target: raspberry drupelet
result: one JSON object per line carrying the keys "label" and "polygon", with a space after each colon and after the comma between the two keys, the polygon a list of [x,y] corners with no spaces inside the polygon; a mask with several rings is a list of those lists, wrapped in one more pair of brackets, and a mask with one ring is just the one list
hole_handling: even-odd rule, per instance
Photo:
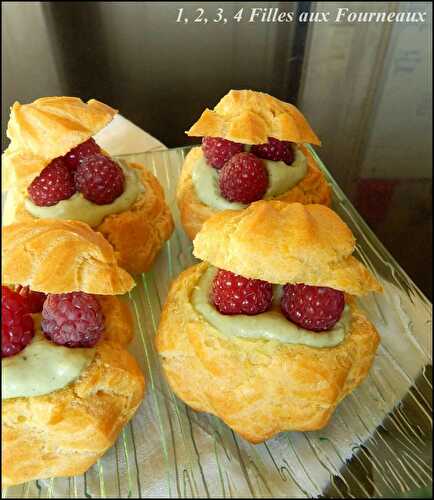
{"label": "raspberry drupelet", "polygon": [[75,179],[77,190],[82,193],[86,199],[96,204],[101,205],[112,203],[115,199],[123,193],[125,181],[124,173],[117,163],[102,154],[95,154],[80,161],[75,173]]}
{"label": "raspberry drupelet", "polygon": [[343,292],[327,287],[320,287],[301,284],[286,284],[283,289],[283,295],[281,301],[281,309],[284,315],[291,321],[303,328],[313,331],[318,332],[330,330],[340,319],[345,306],[345,300]]}
{"label": "raspberry drupelet", "polygon": [[80,144],[68,152],[64,157],[65,161],[71,170],[75,171],[82,160],[92,155],[101,153],[101,149],[92,137],[86,141]]}
{"label": "raspberry drupelet", "polygon": [[33,319],[29,311],[25,298],[15,291],[5,286],[2,286],[2,358],[11,356],[16,354],[23,350],[30,342],[34,335],[34,328]]}
{"label": "raspberry drupelet", "polygon": [[27,286],[24,287],[20,285],[18,285],[15,290],[18,293],[25,299],[28,309],[30,313],[40,313],[42,310],[44,302],[46,298],[46,294],[42,292],[37,292],[33,291]]}
{"label": "raspberry drupelet", "polygon": [[104,329],[104,318],[100,304],[97,299],[93,295],[82,292],[71,292],[73,293],[53,294],[48,294],[43,306],[41,326],[45,336],[57,344],[69,347],[93,347],[99,339]]}
{"label": "raspberry drupelet", "polygon": [[31,183],[27,190],[30,198],[35,205],[40,206],[52,206],[63,200],[69,199],[76,191],[76,189],[73,175],[65,162],[62,158],[56,158],[42,170],[40,174]]}
{"label": "raspberry drupelet", "polygon": [[220,171],[219,178],[219,185],[220,191],[223,197],[232,202],[237,202],[247,204],[262,199],[268,187],[268,172],[262,161],[252,154],[244,152],[235,155],[226,163]]}
{"label": "raspberry drupelet", "polygon": [[244,145],[218,137],[203,137],[202,142],[202,150],[207,161],[210,165],[217,169],[222,168],[226,162],[236,154],[244,151]]}
{"label": "raspberry drupelet", "polygon": [[255,279],[249,279],[235,274],[231,272],[219,269],[213,281],[211,291],[211,300],[220,313],[228,315],[240,314],[253,315],[259,314],[271,308],[273,291],[271,284],[261,280]]}
{"label": "raspberry drupelet", "polygon": [[123,170],[114,161],[101,153],[101,149],[94,140],[91,138],[74,148],[65,155],[52,160],[33,181],[27,189],[29,196],[33,203],[39,206],[51,206],[69,198],[78,191],[82,193],[85,198],[96,204],[102,205],[111,203],[123,193],[125,181]]}
{"label": "raspberry drupelet", "polygon": [[267,143],[258,145],[253,145],[250,151],[251,153],[260,158],[273,161],[281,161],[290,166],[293,163],[295,155],[292,143],[287,141],[280,141],[274,138],[269,137]]}

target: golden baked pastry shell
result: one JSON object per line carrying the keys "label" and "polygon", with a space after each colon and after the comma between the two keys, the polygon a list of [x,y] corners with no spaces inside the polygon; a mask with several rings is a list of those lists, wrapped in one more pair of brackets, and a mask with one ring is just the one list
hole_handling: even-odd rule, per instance
{"label": "golden baked pastry shell", "polygon": [[[127,293],[135,284],[134,280],[125,270],[118,266],[116,255],[112,247],[102,235],[92,230],[87,224],[77,221],[49,219],[35,219],[31,218],[22,222],[2,227],[2,283],[28,285],[32,290],[48,293],[64,293],[78,291],[101,295],[114,295]],[[11,206],[8,198],[7,216]]]}
{"label": "golden baked pastry shell", "polygon": [[308,143],[320,145],[320,141],[301,112],[294,105],[282,101],[266,93],[249,90],[230,90],[217,104],[213,110],[205,109],[201,116],[185,134],[198,137],[208,136],[219,137],[245,144],[265,144],[270,136],[282,141],[289,141],[299,143]]}
{"label": "golden baked pastry shell", "polygon": [[104,333],[97,345],[95,357],[89,366],[76,381],[62,389],[47,395],[27,398],[16,398],[2,401],[2,486],[8,486],[36,479],[83,474],[112,446],[122,428],[132,417],[143,399],[145,388],[144,377],[135,359],[124,348],[133,336],[132,317],[127,305],[114,297],[99,297],[106,320]]}
{"label": "golden baked pastry shell", "polygon": [[[94,229],[102,234],[113,247],[117,255],[119,266],[134,274],[145,272],[150,268],[157,254],[166,240],[170,238],[174,227],[172,218],[169,208],[166,203],[163,190],[157,179],[142,165],[138,163],[128,163],[130,167],[137,170],[141,181],[145,189],[139,196],[135,203],[126,211],[105,217],[101,224]],[[14,223],[37,220],[24,208],[25,192],[17,188],[9,191],[5,204],[3,218],[3,224],[8,225]]]}
{"label": "golden baked pastry shell", "polygon": [[23,182],[27,185],[40,173],[51,160],[64,155],[73,148],[93,136],[113,119],[117,111],[109,106],[94,99],[90,99],[87,103],[76,97],[60,96],[39,98],[31,103],[22,105],[17,101],[12,106],[6,133],[11,142],[2,155],[2,180],[4,189],[9,189]]}
{"label": "golden baked pastry shell", "polygon": [[336,213],[325,205],[315,204],[288,203],[277,200],[261,200],[251,204],[243,210],[229,210],[218,212],[205,222],[193,242],[193,252],[194,256],[215,266],[252,279],[259,279],[275,284],[302,283],[314,286],[326,286],[355,295],[362,295],[372,291],[381,291],[382,287],[374,275],[359,261],[352,255],[355,249],[355,239],[350,229]]}
{"label": "golden baked pastry shell", "polygon": [[[186,233],[191,240],[193,240],[202,227],[203,223],[218,211],[202,203],[197,196],[192,179],[192,170],[195,163],[203,154],[200,147],[194,147],[187,155],[184,162],[178,183],[177,190],[177,202],[180,213],[181,222]],[[331,190],[322,173],[316,165],[315,161],[306,148],[302,148],[303,152],[307,158],[308,162],[308,170],[306,176],[290,190],[274,199],[290,203],[295,202],[299,202],[304,204],[317,203],[327,205],[331,205]]]}
{"label": "golden baked pastry shell", "polygon": [[327,425],[338,403],[364,380],[371,366],[379,341],[379,335],[374,327],[355,305],[351,303],[352,316],[351,329],[341,344],[331,348],[318,348],[267,341],[225,337],[202,318],[190,303],[192,291],[208,265],[203,262],[187,269],[173,283],[163,310],[156,338],[156,345],[167,380],[177,396],[196,411],[211,413],[219,417],[230,427],[251,443],[259,443],[282,431],[311,431],[320,429]]}

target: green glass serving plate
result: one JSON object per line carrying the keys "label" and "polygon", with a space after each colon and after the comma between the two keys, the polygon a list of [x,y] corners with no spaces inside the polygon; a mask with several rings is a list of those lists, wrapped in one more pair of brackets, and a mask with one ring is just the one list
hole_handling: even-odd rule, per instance
{"label": "green glass serving plate", "polygon": [[171,281],[185,268],[193,264],[192,245],[182,230],[175,201],[175,190],[181,167],[188,147],[155,152],[122,156],[119,160],[133,160],[144,164],[161,182],[175,219],[176,229],[149,272],[136,277],[137,286],[127,297],[135,317],[136,336],[130,350],[140,362],[149,382],[146,398],[131,423],[127,425],[110,451],[83,476],[34,481],[23,485],[3,489],[2,498],[208,498],[294,498],[317,497],[337,498],[394,497],[432,497],[432,475],[432,306],[363,221],[316,154],[311,150],[333,189],[333,208],[351,228],[357,240],[357,255],[382,283],[385,291],[359,300],[359,304],[380,332],[381,345],[367,380],[339,405],[329,425],[319,432],[285,432],[260,445],[252,445],[242,439],[215,417],[196,413],[175,397],[165,381],[153,343],[161,310]]}

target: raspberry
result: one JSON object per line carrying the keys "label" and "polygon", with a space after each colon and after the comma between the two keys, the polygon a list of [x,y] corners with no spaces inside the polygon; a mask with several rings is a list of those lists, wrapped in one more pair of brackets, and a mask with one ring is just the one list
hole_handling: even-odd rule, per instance
{"label": "raspberry", "polygon": [[238,202],[247,204],[261,199],[265,193],[268,187],[268,172],[264,166],[262,161],[250,153],[243,152],[235,155],[224,165],[220,172],[219,179],[219,185],[222,196],[228,200],[234,202]]}
{"label": "raspberry", "polygon": [[260,158],[275,161],[282,161],[288,165],[292,164],[294,160],[294,152],[293,147],[291,142],[285,141],[280,141],[274,138],[269,137],[267,143],[263,144],[257,145],[252,146],[250,152]]}
{"label": "raspberry", "polygon": [[33,203],[39,206],[49,206],[57,204],[60,201],[70,198],[76,191],[74,179],[67,165],[62,158],[56,158],[41,171],[40,175],[33,180],[27,190],[30,197]]}
{"label": "raspberry", "polygon": [[25,348],[30,342],[34,335],[33,317],[29,314],[25,299],[19,294],[6,286],[2,286],[2,358],[16,354]]}
{"label": "raspberry", "polygon": [[319,287],[302,284],[288,284],[284,286],[281,302],[281,309],[285,316],[290,320],[305,329],[318,332],[331,329],[341,317],[345,305],[344,294],[340,291],[327,287]]}
{"label": "raspberry", "polygon": [[42,310],[44,302],[46,298],[46,294],[41,292],[37,292],[30,290],[28,286],[24,287],[18,285],[15,291],[21,295],[25,300],[30,313],[40,313]]}
{"label": "raspberry", "polygon": [[93,155],[101,152],[100,148],[93,138],[91,138],[86,141],[80,144],[68,152],[64,157],[65,162],[67,163],[71,170],[76,170],[79,164],[83,159]]}
{"label": "raspberry", "polygon": [[230,315],[238,314],[255,315],[261,313],[269,309],[272,303],[272,295],[273,293],[271,284],[257,279],[249,279],[235,274],[229,271],[219,270],[216,275],[212,283],[211,296],[212,301],[219,312],[223,314]]}
{"label": "raspberry", "polygon": [[98,300],[92,295],[81,292],[71,292],[73,293],[55,294],[48,294],[43,306],[41,327],[45,335],[55,343],[61,345],[65,345],[69,347],[93,347],[99,339],[104,328],[104,317]]}
{"label": "raspberry", "polygon": [[75,178],[77,190],[81,192],[86,199],[96,204],[101,205],[108,204],[112,202],[124,192],[124,174],[121,168],[111,159],[101,154],[96,154],[82,159],[75,173]]}
{"label": "raspberry", "polygon": [[225,163],[234,155],[243,151],[245,147],[241,144],[217,137],[203,137],[202,142],[202,149],[207,162],[217,169],[222,168]]}

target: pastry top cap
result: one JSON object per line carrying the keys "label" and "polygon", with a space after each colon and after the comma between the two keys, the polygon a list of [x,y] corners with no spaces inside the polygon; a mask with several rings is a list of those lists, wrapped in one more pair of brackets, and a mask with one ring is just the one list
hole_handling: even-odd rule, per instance
{"label": "pastry top cap", "polygon": [[6,134],[11,142],[9,146],[2,156],[2,169],[3,181],[7,188],[24,177],[28,183],[39,174],[48,163],[55,158],[64,155],[73,148],[91,137],[108,124],[118,111],[92,98],[86,103],[79,98],[62,96],[63,97],[44,97],[23,105],[16,101],[12,106]]}
{"label": "pastry top cap", "polygon": [[348,227],[335,212],[323,205],[315,204],[306,205],[276,201],[257,201],[244,210],[234,210],[219,212],[206,221],[194,241],[194,255],[198,258],[206,261],[215,266],[252,279],[260,279],[274,284],[301,283],[317,286],[326,286],[355,295],[362,295],[371,291],[382,291],[381,285],[362,263],[352,256],[355,246],[355,239]]}
{"label": "pastry top cap", "polygon": [[87,224],[75,221],[40,219],[35,221],[13,224],[2,228],[2,283],[28,285],[32,290],[50,293],[64,293],[76,291],[104,295],[113,295],[127,293],[135,284],[133,278],[123,269],[118,266],[114,250],[101,234],[93,231]]}
{"label": "pastry top cap", "polygon": [[221,137],[236,142],[247,144],[262,144],[267,142],[269,136],[284,141],[289,141],[297,143],[308,143],[320,145],[320,141],[301,112],[293,105],[282,101],[268,94],[250,90],[232,90],[219,101],[214,110],[206,109],[198,120],[185,134],[198,137],[204,136]]}

